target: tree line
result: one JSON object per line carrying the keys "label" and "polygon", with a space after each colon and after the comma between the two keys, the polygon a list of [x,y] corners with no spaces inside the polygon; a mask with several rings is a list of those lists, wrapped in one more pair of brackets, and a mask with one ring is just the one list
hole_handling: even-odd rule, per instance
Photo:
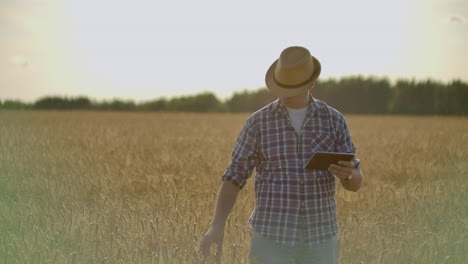
{"label": "tree line", "polygon": [[[429,115],[468,115],[468,84],[460,80],[444,83],[431,80],[420,81],[410,80],[397,80],[393,85],[387,78],[362,77],[358,76],[338,79],[319,80],[312,91],[315,98],[321,99],[344,113],[367,114],[406,114]],[[0,101],[0,109],[23,110],[97,110],[120,111],[172,111],[195,112],[254,112],[268,103],[276,99],[265,87],[257,90],[246,90],[235,93],[223,102],[210,92],[205,92],[195,95],[175,97],[168,99],[164,97],[139,103],[129,100],[115,99],[108,101],[94,101],[85,96],[73,97],[45,96],[32,103],[27,103],[16,100],[10,100]]]}

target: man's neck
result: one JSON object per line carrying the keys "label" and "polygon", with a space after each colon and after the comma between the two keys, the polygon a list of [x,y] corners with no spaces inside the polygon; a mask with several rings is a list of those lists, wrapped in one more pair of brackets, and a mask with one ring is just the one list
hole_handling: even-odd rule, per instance
{"label": "man's neck", "polygon": [[282,105],[288,108],[296,109],[300,109],[305,107],[309,104],[310,98],[309,99],[309,94],[307,91],[307,93],[292,97],[282,97],[280,98]]}

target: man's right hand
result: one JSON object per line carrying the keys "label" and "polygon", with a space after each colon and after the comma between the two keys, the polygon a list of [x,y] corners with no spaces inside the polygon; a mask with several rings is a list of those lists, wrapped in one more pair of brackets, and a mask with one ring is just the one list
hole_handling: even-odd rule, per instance
{"label": "man's right hand", "polygon": [[202,253],[202,254],[205,258],[209,256],[210,254],[211,248],[213,244],[216,244],[217,248],[217,255],[221,255],[222,253],[222,246],[224,235],[224,228],[212,226],[204,236],[200,244],[200,249]]}
{"label": "man's right hand", "polygon": [[236,185],[228,181],[223,181],[219,190],[218,195],[215,212],[211,228],[208,231],[204,236],[200,244],[200,248],[201,252],[205,258],[209,256],[211,252],[211,248],[214,243],[217,247],[217,251],[216,255],[219,256],[222,254],[222,245],[224,236],[224,232],[226,220],[230,211],[234,205],[238,195],[240,188]]}

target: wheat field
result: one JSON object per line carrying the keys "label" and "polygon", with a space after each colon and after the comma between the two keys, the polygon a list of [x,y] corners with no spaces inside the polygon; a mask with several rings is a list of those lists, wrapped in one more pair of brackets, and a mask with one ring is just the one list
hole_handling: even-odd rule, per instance
{"label": "wheat field", "polygon": [[[137,113],[117,112],[18,112],[0,111],[0,263],[215,263],[215,258],[203,259],[198,250],[198,245],[211,220],[221,175],[228,164],[233,145],[248,114]],[[468,118],[458,117],[346,116],[348,123],[363,166],[364,184],[358,193],[350,193],[337,186],[338,217],[340,228],[340,263],[468,263],[468,205],[467,200],[468,158]],[[253,184],[251,179],[246,188],[242,190],[226,226],[222,263],[246,263],[251,233],[245,224],[254,205]]]}

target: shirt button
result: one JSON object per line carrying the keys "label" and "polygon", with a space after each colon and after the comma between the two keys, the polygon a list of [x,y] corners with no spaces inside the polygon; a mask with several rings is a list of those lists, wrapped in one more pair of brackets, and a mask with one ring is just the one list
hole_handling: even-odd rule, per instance
{"label": "shirt button", "polygon": [[304,185],[304,181],[302,179],[300,182],[301,185]]}
{"label": "shirt button", "polygon": [[305,203],[303,202],[301,202],[301,207],[304,207]]}

